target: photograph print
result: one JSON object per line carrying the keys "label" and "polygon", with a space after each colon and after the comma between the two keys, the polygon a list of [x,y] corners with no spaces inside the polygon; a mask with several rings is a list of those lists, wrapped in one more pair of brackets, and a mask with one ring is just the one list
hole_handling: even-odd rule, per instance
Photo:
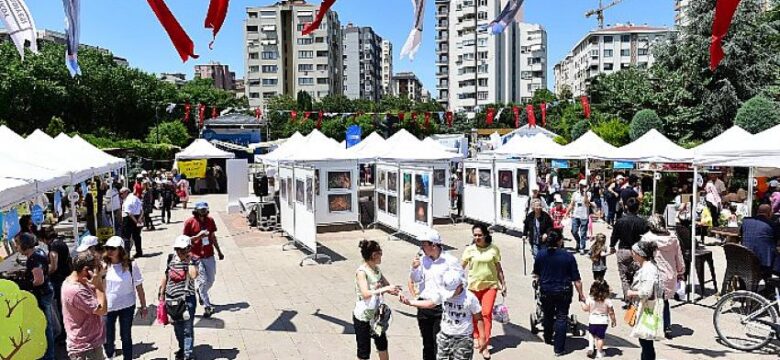
{"label": "photograph print", "polygon": [[382,170],[381,169],[378,173],[378,184],[377,182],[378,189],[382,190],[386,190],[386,171]]}
{"label": "photograph print", "polygon": [[407,202],[411,202],[412,198],[412,178],[410,173],[403,173],[403,201]]}
{"label": "photograph print", "polygon": [[482,187],[491,187],[491,170],[489,169],[479,169],[478,175],[479,179],[479,186]]}
{"label": "photograph print", "polygon": [[352,194],[329,194],[328,197],[328,204],[329,212],[352,212]]}
{"label": "photograph print", "polygon": [[430,179],[428,174],[415,174],[415,194],[418,195],[428,197],[430,193]]}
{"label": "photograph print", "polygon": [[296,179],[295,181],[296,201],[297,202],[303,204],[304,204],[305,200],[305,197],[304,180],[300,179]]}
{"label": "photograph print", "polygon": [[530,196],[529,189],[529,169],[517,169],[517,183],[518,195],[523,196]]}
{"label": "photograph print", "polygon": [[387,211],[388,213],[393,215],[397,215],[398,211],[398,200],[397,196],[394,196],[388,195],[387,200]]}
{"label": "photograph print", "polygon": [[477,173],[475,168],[466,168],[465,171],[465,183],[469,185],[477,185]]}
{"label": "photograph print", "polygon": [[434,186],[446,186],[446,170],[442,169],[435,169],[434,171],[433,169]]}
{"label": "photograph print", "polygon": [[293,179],[291,178],[287,178],[286,180],[287,198],[288,206],[292,207],[294,199],[293,198],[294,194],[293,193]]}
{"label": "photograph print", "polygon": [[512,171],[510,170],[499,170],[498,173],[498,187],[501,189],[507,190],[511,191],[513,188],[512,184],[513,180]]}
{"label": "photograph print", "polygon": [[387,172],[387,189],[388,191],[397,192],[398,190],[397,185],[398,178],[398,174],[395,172]]}
{"label": "photograph print", "polygon": [[350,190],[352,184],[351,177],[351,173],[348,171],[336,171],[332,172],[328,171],[328,190],[341,189]]}
{"label": "photograph print", "polygon": [[378,193],[377,196],[377,205],[378,211],[385,212],[386,212],[386,194],[382,193]]}
{"label": "photograph print", "polygon": [[280,200],[285,200],[288,198],[287,197],[286,178],[281,178],[280,181],[280,189],[279,187],[280,193]]}
{"label": "photograph print", "polygon": [[415,211],[414,213],[416,222],[424,224],[428,224],[428,201],[421,201],[417,200],[415,203]]}
{"label": "photograph print", "polygon": [[313,200],[314,196],[313,192],[313,178],[311,177],[307,177],[306,182],[306,204],[307,210],[312,211],[313,209]]}
{"label": "photograph print", "polygon": [[500,215],[503,220],[511,221],[512,219],[511,196],[511,194],[501,193],[500,196]]}

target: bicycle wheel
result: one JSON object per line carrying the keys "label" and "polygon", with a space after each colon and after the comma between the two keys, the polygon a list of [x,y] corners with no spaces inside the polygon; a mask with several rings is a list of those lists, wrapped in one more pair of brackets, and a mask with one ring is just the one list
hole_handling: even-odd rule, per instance
{"label": "bicycle wheel", "polygon": [[720,299],[717,304],[713,316],[713,324],[719,338],[728,346],[738,350],[747,351],[755,350],[764,346],[775,337],[774,326],[777,321],[777,314],[774,307],[769,307],[770,301],[755,293],[747,291],[737,291],[728,294]]}

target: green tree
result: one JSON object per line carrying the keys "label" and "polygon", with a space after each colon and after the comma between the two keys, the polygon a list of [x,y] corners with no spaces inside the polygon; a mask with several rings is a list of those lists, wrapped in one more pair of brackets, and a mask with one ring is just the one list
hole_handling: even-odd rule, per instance
{"label": "green tree", "polygon": [[574,124],[574,125],[571,130],[571,141],[575,140],[587,132],[587,131],[591,129],[591,122],[587,119],[583,119]]}
{"label": "green tree", "polygon": [[55,137],[61,133],[65,132],[65,122],[61,118],[53,115],[50,121],[46,128],[45,132],[50,136]]}
{"label": "green tree", "polygon": [[559,90],[558,99],[562,101],[571,101],[573,98],[573,94],[571,88],[567,85],[563,85],[561,89]]}
{"label": "green tree", "polygon": [[780,111],[778,108],[779,104],[762,96],[756,96],[743,104],[737,112],[735,119],[735,124],[754,134],[770,128],[776,125],[780,124]]}
{"label": "green tree", "polygon": [[558,99],[553,92],[547,89],[537,89],[534,93],[531,103],[537,105],[543,103],[551,104]]}
{"label": "green tree", "polygon": [[629,125],[624,121],[618,118],[613,117],[608,120],[598,121],[592,128],[593,132],[605,141],[610,144],[617,147],[622,146],[630,142],[629,129]]}
{"label": "green tree", "polygon": [[299,90],[297,94],[296,103],[297,101],[297,109],[303,111],[311,111],[313,107],[313,103],[311,95],[307,91]]}
{"label": "green tree", "polygon": [[649,71],[632,67],[612,73],[604,73],[597,76],[592,80],[589,90],[590,99],[593,107],[604,113],[614,114],[621,118],[628,119],[632,118],[639,110],[647,108],[654,108],[655,103],[654,98],[655,93]]}
{"label": "green tree", "polygon": [[168,122],[164,122],[156,126],[151,127],[146,138],[146,143],[164,143],[182,147],[186,146],[190,141],[190,137],[187,129],[181,121],[170,121]]}
{"label": "green tree", "polygon": [[318,103],[314,104],[314,108],[317,110],[322,110],[326,112],[342,113],[349,112],[354,112],[353,104],[350,99],[343,95],[327,95],[321,99]]}
{"label": "green tree", "polygon": [[646,109],[636,113],[631,122],[629,128],[629,133],[631,140],[636,140],[652,129],[655,129],[663,133],[663,123],[654,110]]}

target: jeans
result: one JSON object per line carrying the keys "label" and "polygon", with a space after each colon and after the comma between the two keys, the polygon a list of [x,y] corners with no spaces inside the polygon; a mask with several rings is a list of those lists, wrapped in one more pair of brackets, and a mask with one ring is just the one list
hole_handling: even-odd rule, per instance
{"label": "jeans", "polygon": [[417,319],[419,329],[421,333],[423,341],[423,360],[435,360],[437,352],[437,342],[436,337],[440,330],[440,326],[442,315],[442,309],[440,305],[433,309],[418,309]]}
{"label": "jeans", "polygon": [[651,340],[638,339],[642,350],[640,360],[655,360],[656,356],[654,346],[654,342]]}
{"label": "jeans", "polygon": [[[171,199],[171,201],[163,201],[162,203],[161,216],[161,222],[165,222],[170,223],[171,215],[171,209],[173,204]],[[167,213],[167,218],[166,216]]]}
{"label": "jeans", "polygon": [[664,331],[669,331],[671,328],[671,319],[670,308],[670,304],[669,300],[664,299],[663,318]]}
{"label": "jeans", "polygon": [[195,285],[201,300],[204,307],[212,307],[208,292],[215,282],[216,270],[216,261],[214,256],[205,258],[201,258],[199,262],[199,274]]}
{"label": "jeans", "polygon": [[119,320],[119,324],[122,347],[122,354],[124,359],[133,359],[133,344],[131,330],[135,312],[135,305],[121,310],[111,311],[107,313],[105,327],[106,325],[106,341],[104,345],[105,352],[107,357],[111,358],[115,355],[116,321]]}
{"label": "jeans", "polygon": [[543,314],[543,326],[544,330],[543,337],[546,342],[553,341],[555,354],[559,354],[564,352],[569,317],[569,308],[572,301],[572,291],[565,291],[556,293],[541,293],[541,303]]}
{"label": "jeans", "polygon": [[588,219],[583,219],[572,217],[572,227],[571,231],[576,243],[576,250],[579,251],[581,250],[584,251],[587,249],[587,237]]}
{"label": "jeans", "polygon": [[[63,281],[50,279],[53,289],[54,302],[55,306],[55,311],[57,312],[58,318],[62,322],[63,320],[62,309],[61,290]],[[65,338],[65,328],[63,323],[60,334],[55,334],[55,337],[60,338]]]}
{"label": "jeans", "polygon": [[190,359],[194,358],[193,350],[194,348],[194,327],[193,329],[196,304],[196,299],[195,295],[188,295],[185,299],[187,306],[187,310],[189,314],[189,319],[180,321],[173,322],[175,335],[178,342],[179,350],[183,355],[185,359]]}
{"label": "jeans", "polygon": [[46,351],[41,359],[48,360],[55,360],[55,342],[53,324],[54,319],[52,311],[53,307],[54,295],[53,289],[51,289],[51,285],[48,285],[51,291],[47,294],[38,297],[39,307],[42,310],[47,322],[45,330],[45,335],[47,344]]}

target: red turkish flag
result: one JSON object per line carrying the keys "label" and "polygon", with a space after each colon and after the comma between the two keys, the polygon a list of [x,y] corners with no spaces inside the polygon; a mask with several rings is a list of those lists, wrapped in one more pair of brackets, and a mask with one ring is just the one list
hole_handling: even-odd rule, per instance
{"label": "red turkish flag", "polygon": [[425,114],[424,121],[424,126],[427,128],[431,127],[430,126],[430,119],[431,115],[430,112],[426,112]]}
{"label": "red turkish flag", "polygon": [[585,118],[589,119],[591,114],[591,111],[589,101],[587,96],[582,96],[581,98],[581,102],[583,109],[585,117]]}
{"label": "red turkish flag", "polygon": [[491,107],[487,109],[486,114],[486,123],[489,127],[490,126],[494,123],[493,122],[495,115],[495,109]]}
{"label": "red turkish flag", "polygon": [[304,113],[304,117],[303,121],[304,123],[307,122],[311,114],[311,112],[307,111],[305,112]]}
{"label": "red turkish flag", "polygon": [[513,106],[513,113],[515,121],[515,128],[519,128],[520,127],[519,122],[519,107],[517,106]]}
{"label": "red turkish flag", "polygon": [[197,59],[199,56],[194,53],[194,43],[168,8],[164,0],[147,0],[149,5],[168,35],[183,62],[186,62],[190,58]]}
{"label": "red turkish flag", "polygon": [[213,44],[215,40],[217,34],[220,30],[223,24],[227,14],[229,2],[229,0],[211,0],[208,8],[204,26],[205,28],[209,28],[213,29],[213,36],[212,40],[209,44],[209,48],[213,50]]}
{"label": "red turkish flag", "polygon": [[217,109],[216,107],[212,107],[211,118],[216,118],[218,114]]}
{"label": "red turkish flag", "polygon": [[544,127],[546,126],[546,113],[547,109],[546,102],[545,104],[544,102],[540,104],[540,107],[542,116],[541,120],[543,128]]}
{"label": "red turkish flag", "polygon": [[324,115],[323,111],[319,111],[318,116],[318,118],[316,126],[318,129],[321,128],[322,123],[323,119],[323,115]]}
{"label": "red turkish flag", "polygon": [[302,35],[308,35],[317,29],[318,29],[324,17],[327,13],[330,8],[335,2],[337,0],[323,0],[317,12],[316,19],[315,17],[314,21],[305,25],[302,31]]}
{"label": "red turkish flag", "polygon": [[399,112],[398,114],[399,122],[400,120],[401,124],[403,124],[405,119],[405,113],[403,112]]}
{"label": "red turkish flag", "polygon": [[297,119],[297,111],[291,111],[290,116],[291,116],[290,121],[293,122]]}
{"label": "red turkish flag", "polygon": [[741,0],[717,0],[715,10],[712,28],[712,33],[710,51],[710,68],[712,72],[716,69],[723,58],[724,54],[722,47],[722,40],[727,34],[733,19],[734,14]]}
{"label": "red turkish flag", "polygon": [[260,108],[256,108],[255,111],[255,116],[257,120],[260,120],[262,113],[261,109]]}
{"label": "red turkish flag", "polygon": [[448,127],[450,127],[451,128],[453,124],[453,114],[451,111],[447,111],[449,112],[446,112],[446,119]]}
{"label": "red turkish flag", "polygon": [[531,126],[531,124],[534,128],[536,125],[536,120],[534,111],[534,107],[531,103],[526,106],[526,110],[528,119],[529,126]]}
{"label": "red turkish flag", "polygon": [[205,116],[205,105],[201,103],[200,105],[199,103],[199,128],[202,128],[204,124]]}
{"label": "red turkish flag", "polygon": [[188,101],[185,105],[184,122],[187,123],[189,122],[190,115],[191,109],[191,105]]}

